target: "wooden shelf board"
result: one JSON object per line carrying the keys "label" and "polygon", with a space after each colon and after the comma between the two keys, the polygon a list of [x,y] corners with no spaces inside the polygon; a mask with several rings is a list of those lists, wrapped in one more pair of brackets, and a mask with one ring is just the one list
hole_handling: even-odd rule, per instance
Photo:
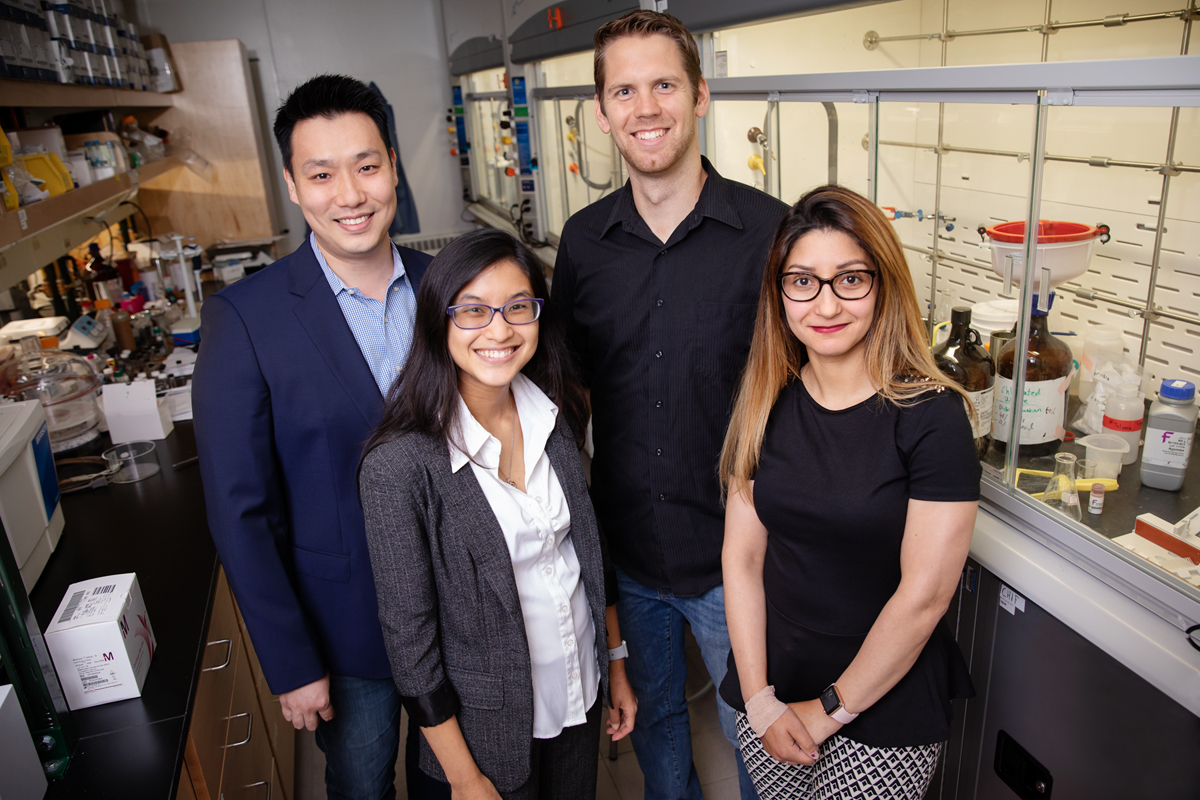
{"label": "wooden shelf board", "polygon": [[170,107],[174,104],[173,95],[113,88],[8,79],[0,79],[0,105],[21,107],[90,108]]}
{"label": "wooden shelf board", "polygon": [[[22,208],[26,213],[26,228],[20,226],[19,211],[9,211],[0,215],[0,253],[23,239],[31,237],[130,191],[133,186],[130,174],[123,174],[82,187]],[[137,170],[139,184],[152,179],[181,166],[182,162],[173,156],[148,165]]]}

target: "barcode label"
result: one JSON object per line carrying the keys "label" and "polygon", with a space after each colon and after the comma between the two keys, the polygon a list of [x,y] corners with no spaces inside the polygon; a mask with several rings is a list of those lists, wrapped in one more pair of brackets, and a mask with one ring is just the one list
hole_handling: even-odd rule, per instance
{"label": "barcode label", "polygon": [[60,624],[70,621],[74,613],[82,600],[85,593],[84,591],[77,591],[72,596],[70,601],[58,621]]}
{"label": "barcode label", "polygon": [[93,596],[112,593],[116,588],[116,584],[111,584],[97,587],[92,591]]}

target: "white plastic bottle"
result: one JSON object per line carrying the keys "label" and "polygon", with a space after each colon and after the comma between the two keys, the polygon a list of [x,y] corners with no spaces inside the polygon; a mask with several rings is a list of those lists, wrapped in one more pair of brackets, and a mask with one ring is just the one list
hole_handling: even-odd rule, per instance
{"label": "white plastic bottle", "polygon": [[1080,366],[1078,393],[1081,400],[1087,401],[1092,393],[1095,381],[1094,374],[1096,369],[1107,362],[1121,363],[1124,359],[1124,339],[1120,329],[1112,326],[1098,325],[1087,330]]}
{"label": "white plastic bottle", "polygon": [[1136,463],[1138,456],[1138,450],[1142,434],[1145,405],[1136,386],[1129,384],[1118,384],[1115,393],[1107,398],[1104,409],[1103,422],[1104,433],[1114,435],[1126,441],[1129,445],[1129,450],[1122,455],[1121,464],[1126,465]]}
{"label": "white plastic bottle", "polygon": [[1195,385],[1189,381],[1168,379],[1162,382],[1158,399],[1151,404],[1147,420],[1141,467],[1141,482],[1145,486],[1171,491],[1179,491],[1182,487],[1197,423],[1198,410],[1195,404]]}

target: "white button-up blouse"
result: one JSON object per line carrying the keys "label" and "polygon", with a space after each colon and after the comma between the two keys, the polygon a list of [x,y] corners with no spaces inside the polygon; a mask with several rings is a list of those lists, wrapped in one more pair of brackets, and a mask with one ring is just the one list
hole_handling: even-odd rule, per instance
{"label": "white button-up blouse", "polygon": [[570,532],[570,508],[544,448],[555,427],[558,407],[529,379],[519,373],[511,384],[524,442],[525,493],[501,479],[497,471],[502,444],[479,424],[460,397],[458,444],[450,446],[451,467],[455,472],[469,463],[503,531],[512,562],[531,658],[534,705],[533,738],[546,739],[559,735],[564,727],[582,724],[597,696],[599,678],[595,654],[595,630]]}

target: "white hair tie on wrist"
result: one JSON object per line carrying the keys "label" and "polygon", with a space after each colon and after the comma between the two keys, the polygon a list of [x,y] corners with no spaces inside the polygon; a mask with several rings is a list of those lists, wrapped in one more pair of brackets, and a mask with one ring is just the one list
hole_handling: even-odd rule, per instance
{"label": "white hair tie on wrist", "polygon": [[772,724],[787,711],[787,705],[775,697],[775,686],[768,685],[745,702],[746,713],[750,726],[758,738],[762,739]]}

